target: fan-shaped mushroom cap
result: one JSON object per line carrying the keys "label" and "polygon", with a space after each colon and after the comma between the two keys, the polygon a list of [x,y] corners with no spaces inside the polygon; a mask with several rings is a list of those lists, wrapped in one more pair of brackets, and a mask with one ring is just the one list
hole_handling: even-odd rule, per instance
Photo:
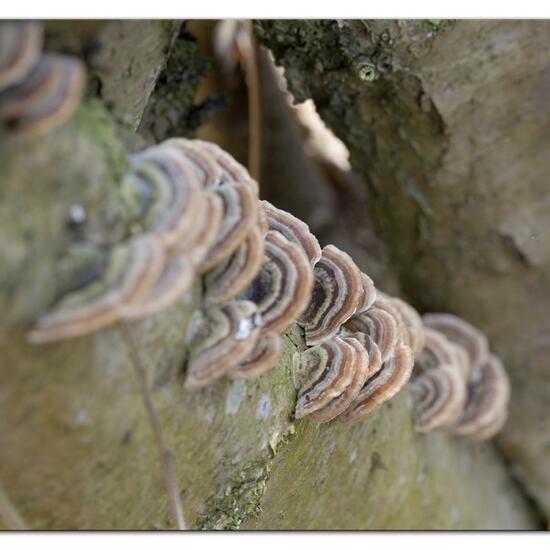
{"label": "fan-shaped mushroom cap", "polygon": [[157,313],[179,301],[189,290],[193,284],[194,272],[191,262],[186,257],[178,257],[168,262],[164,267],[162,272],[156,282],[140,300],[124,306],[123,311],[121,316],[125,319],[139,319]]}
{"label": "fan-shaped mushroom cap", "polygon": [[362,297],[356,308],[356,313],[360,313],[367,310],[374,304],[377,297],[377,291],[372,280],[369,276],[362,272],[361,273],[362,286],[363,290]]}
{"label": "fan-shaped mushroom cap", "polygon": [[0,121],[10,128],[11,132],[27,136],[35,136],[52,130],[67,121],[78,107],[84,86],[85,74],[83,64],[75,58],[60,55],[46,54],[41,56],[39,62],[25,79],[0,93]]}
{"label": "fan-shaped mushroom cap", "polygon": [[223,175],[223,169],[212,154],[194,140],[182,138],[171,138],[161,143],[160,146],[172,148],[191,162],[199,181],[204,189],[213,190],[221,183]]}
{"label": "fan-shaped mushroom cap", "polygon": [[361,332],[369,335],[379,348],[383,362],[387,361],[393,354],[395,349],[399,342],[400,337],[396,317],[374,305],[368,310],[362,313],[355,315],[351,318],[343,325],[345,329],[351,332]]}
{"label": "fan-shaped mushroom cap", "polygon": [[267,201],[263,200],[261,204],[266,215],[269,229],[278,231],[282,234],[289,240],[301,246],[313,267],[321,257],[321,249],[317,239],[310,231],[307,224],[286,211],[277,208]]}
{"label": "fan-shaped mushroom cap", "polygon": [[415,429],[420,432],[427,432],[448,427],[454,424],[462,414],[466,400],[466,384],[460,371],[453,365],[448,364],[436,367],[425,372],[411,381],[410,387],[414,405],[415,417]]}
{"label": "fan-shaped mushroom cap", "polygon": [[510,386],[507,374],[499,358],[490,353],[488,358],[479,365],[479,378],[469,384],[467,400],[463,414],[452,430],[455,434],[472,436],[478,439],[487,439],[493,436],[504,424],[510,396]]}
{"label": "fan-shaped mushroom cap", "polygon": [[250,187],[254,192],[258,198],[259,190],[257,182],[251,178],[246,168],[236,161],[232,156],[217,145],[213,143],[195,139],[193,143],[211,155],[222,169],[222,179],[228,182],[237,182],[242,183]]}
{"label": "fan-shaped mushroom cap", "polygon": [[341,417],[344,423],[349,423],[357,421],[365,417],[383,403],[397,394],[409,380],[413,365],[413,357],[411,349],[406,344],[399,344],[391,358],[384,364],[379,372],[367,381],[357,396],[348,409]]}
{"label": "fan-shaped mushroom cap", "polygon": [[196,237],[195,233],[201,217],[206,215],[206,197],[189,162],[170,148],[154,146],[132,156],[130,160],[130,169],[123,181],[125,192],[140,203],[139,208],[144,229],[158,235],[166,250],[183,249]]}
{"label": "fan-shaped mushroom cap", "polygon": [[389,297],[390,302],[399,313],[404,324],[404,329],[407,333],[407,339],[415,357],[417,357],[421,352],[425,343],[425,331],[421,316],[419,314],[413,307],[400,298],[394,297]]}
{"label": "fan-shaped mushroom cap", "polygon": [[113,248],[109,256],[103,276],[86,287],[63,298],[52,311],[40,319],[33,330],[28,335],[28,340],[32,343],[44,343],[83,335],[113,324],[120,319],[125,308],[130,304],[139,303],[158,279],[162,271],[164,263],[164,252],[158,241],[151,236],[145,235],[130,240]]}
{"label": "fan-shaped mushroom cap", "polygon": [[262,265],[264,257],[264,240],[259,228],[252,227],[246,238],[233,254],[217,265],[205,275],[206,287],[206,299],[214,304],[229,300],[242,292],[252,281],[256,276]]}
{"label": "fan-shaped mushroom cap", "polygon": [[298,390],[298,397],[296,406],[295,417],[300,418],[319,410],[326,406],[334,399],[341,395],[352,382],[355,375],[357,350],[355,346],[339,337],[335,336],[318,345],[301,352],[295,352],[293,360],[293,370],[295,385]]}
{"label": "fan-shaped mushroom cap", "polygon": [[309,302],[313,285],[313,273],[307,257],[300,246],[290,241],[277,231],[269,231],[265,238],[265,259],[260,272],[242,296],[256,303],[263,319],[264,325],[264,332],[273,332],[281,335],[298,317],[304,310]]}
{"label": "fan-shaped mushroom cap", "polygon": [[478,365],[486,361],[489,353],[489,348],[487,338],[482,332],[469,323],[454,315],[442,313],[425,314],[422,318],[425,326],[439,331],[445,335],[450,341],[455,343],[464,348],[468,354],[472,365],[472,370],[477,370]]}
{"label": "fan-shaped mushroom cap", "polygon": [[197,389],[208,385],[235,368],[251,353],[257,342],[260,332],[261,319],[254,303],[247,301],[234,301],[218,306],[213,306],[195,312],[190,321],[186,338],[189,349],[187,376],[184,386],[189,389]]}
{"label": "fan-shaped mushroom cap", "polygon": [[41,53],[43,41],[43,28],[40,23],[31,21],[1,21],[0,26],[0,90],[18,83],[24,79],[37,63]]}
{"label": "fan-shaped mushroom cap", "polygon": [[343,323],[352,316],[363,297],[363,285],[360,271],[349,255],[332,245],[328,245],[323,248],[321,257],[314,268],[315,281],[311,300],[307,308],[297,322],[304,326],[307,345],[313,346],[334,335]]}
{"label": "fan-shaped mushroom cap", "polygon": [[228,377],[236,379],[253,379],[265,373],[275,365],[280,359],[283,349],[283,343],[281,337],[273,332],[260,335],[255,347],[249,355],[241,362],[239,366],[229,372]]}
{"label": "fan-shaped mushroom cap", "polygon": [[223,203],[221,198],[217,194],[210,192],[206,192],[205,195],[203,214],[198,214],[198,221],[194,229],[191,230],[187,238],[182,241],[174,250],[174,254],[182,254],[186,256],[197,270],[200,271],[200,267],[205,258],[216,239],[223,219]]}
{"label": "fan-shaped mushroom cap", "polygon": [[215,192],[221,197],[224,207],[224,211],[221,225],[214,242],[205,259],[200,266],[200,271],[204,272],[210,269],[222,260],[233,253],[245,239],[253,225],[257,223],[259,206],[253,190],[245,184],[239,183],[224,183]]}
{"label": "fan-shaped mushroom cap", "polygon": [[413,379],[421,375],[430,370],[443,365],[453,365],[461,374],[464,381],[468,381],[471,367],[469,359],[465,351],[459,346],[453,343],[442,333],[433,329],[425,328],[425,344],[423,350],[416,359],[415,366],[413,372]]}
{"label": "fan-shaped mushroom cap", "polygon": [[365,347],[356,339],[350,337],[342,339],[347,343],[354,347],[356,351],[355,358],[354,375],[351,382],[339,396],[333,399],[323,407],[310,415],[310,419],[316,422],[323,423],[330,421],[345,411],[357,396],[369,376],[370,368],[370,360],[369,355]]}
{"label": "fan-shaped mushroom cap", "polygon": [[368,353],[369,357],[369,367],[367,377],[368,379],[375,375],[382,367],[382,356],[380,350],[374,340],[367,334],[360,332],[350,332],[345,329],[339,334],[342,337],[355,339],[363,346]]}

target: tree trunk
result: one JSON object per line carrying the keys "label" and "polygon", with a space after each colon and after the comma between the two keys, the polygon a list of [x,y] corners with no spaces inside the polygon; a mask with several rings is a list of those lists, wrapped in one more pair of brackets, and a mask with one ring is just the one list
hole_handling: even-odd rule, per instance
{"label": "tree trunk", "polygon": [[[0,350],[0,517],[6,528],[12,528],[13,509],[33,529],[162,529],[173,527],[154,439],[124,339],[118,327],[63,343],[31,347],[24,338],[29,328],[62,294],[84,282],[103,247],[122,239],[130,229],[119,186],[129,151],[175,133],[193,133],[198,119],[188,113],[207,113],[214,103],[170,103],[174,83],[165,73],[185,69],[194,77],[181,83],[182,98],[193,97],[201,75],[210,67],[186,31],[177,33],[177,23],[140,22],[113,22],[80,32],[76,26],[49,29],[50,48],[83,53],[82,41],[94,37],[97,51],[88,61],[91,75],[102,75],[71,121],[44,138],[22,146],[5,137],[0,143],[0,234],[3,248],[0,266]],[[185,302],[130,328],[136,350],[147,369],[155,406],[173,462],[186,522],[191,528],[304,529],[524,529],[539,527],[539,518],[492,444],[475,445],[446,434],[417,435],[413,428],[410,398],[406,390],[363,421],[348,428],[335,421],[326,426],[291,419],[296,397],[291,374],[292,354],[305,346],[297,325],[287,331],[282,361],[267,374],[254,381],[222,381],[196,393],[184,390],[184,335],[189,315],[202,299],[199,280]],[[326,118],[349,144],[355,165],[370,184],[372,202],[381,205],[377,216],[404,288],[421,305],[459,310],[487,329],[499,352],[509,352],[510,369],[540,326],[516,327],[527,308],[519,298],[530,299],[530,319],[544,321],[537,314],[544,272],[539,249],[527,242],[527,260],[517,260],[505,246],[518,246],[515,232],[496,251],[488,238],[476,244],[477,256],[463,244],[503,210],[510,191],[497,169],[488,183],[460,182],[464,167],[453,162],[452,134],[441,131],[465,123],[463,114],[447,121],[431,87],[428,114],[412,100],[422,81],[403,69],[373,83],[360,82],[347,64],[338,65],[344,41],[371,25],[326,22],[262,24],[261,33],[288,67],[289,82],[305,86],[301,97],[312,94]],[[290,140],[264,140],[264,157],[287,150],[296,160],[283,175],[289,189],[302,169],[311,173],[303,189],[323,179],[328,205],[337,198],[324,177],[302,151],[296,132]],[[501,442],[519,466],[523,456],[535,457],[528,429],[524,455],[512,454],[515,425],[524,422],[517,401],[531,384],[514,369],[515,402],[511,424]],[[297,45],[277,38],[285,26],[312,39],[323,51],[303,50],[314,56],[296,64]],[[324,220],[325,237],[353,241],[353,230]],[[459,200],[462,187],[482,198],[490,191],[495,212],[483,221],[479,212],[493,211],[487,200]],[[472,47],[466,28],[444,50]],[[462,284],[445,271],[442,253],[451,266],[463,265]],[[83,225],[70,220],[70,211],[76,204],[87,213]],[[497,298],[507,307],[517,304],[517,316],[498,314]],[[536,142],[525,140],[530,163],[537,163]],[[500,331],[511,326],[518,349],[506,342]],[[536,196],[537,179],[523,178],[531,198]],[[465,23],[456,24],[435,41],[449,40]],[[136,41],[151,45],[131,63]],[[320,59],[322,70],[303,72],[310,59]],[[483,40],[499,30],[501,23],[475,34]],[[391,265],[378,266],[376,274],[395,277]],[[395,126],[396,110],[403,118],[404,138]],[[142,84],[165,71],[156,88]],[[453,166],[456,179],[445,184],[443,177]],[[526,131],[530,139],[538,120],[529,120]],[[283,97],[272,92],[284,117]],[[495,271],[493,262],[504,257],[508,262]],[[536,213],[519,219],[526,224],[538,219]],[[158,107],[170,115],[159,125]],[[98,58],[112,68],[98,71]],[[439,76],[454,84],[455,75],[451,73]],[[460,226],[463,234],[444,240]],[[118,55],[107,55],[116,42]],[[534,67],[533,55],[522,66]],[[463,227],[467,208],[472,218]],[[409,233],[416,221],[420,232]],[[489,148],[483,155],[498,154]]]}

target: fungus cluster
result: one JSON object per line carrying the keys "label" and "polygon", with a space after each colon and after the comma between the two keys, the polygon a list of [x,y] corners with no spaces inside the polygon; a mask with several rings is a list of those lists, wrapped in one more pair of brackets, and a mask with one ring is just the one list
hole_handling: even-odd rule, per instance
{"label": "fungus cluster", "polygon": [[478,440],[489,439],[501,429],[506,419],[510,392],[508,377],[500,360],[490,353],[487,338],[477,329],[462,319],[450,314],[430,313],[423,317],[426,337],[425,346],[415,363],[410,385],[414,406],[416,430],[422,432],[445,430]]}
{"label": "fungus cluster", "polygon": [[359,420],[396,395],[410,379],[418,431],[444,429],[478,438],[491,437],[504,423],[509,392],[505,372],[497,358],[489,354],[485,336],[462,320],[449,315],[431,314],[421,318],[417,311],[402,300],[380,292],[347,253],[330,244],[322,249],[306,223],[258,198],[258,186],[243,166],[215,144],[175,137],[132,155],[120,188],[131,216],[132,236],[109,251],[102,277],[62,299],[29,333],[30,342],[39,343],[82,335],[120,321],[138,320],[179,302],[190,289],[195,277],[201,276],[204,297],[199,308],[192,314],[185,337],[187,350],[185,387],[195,391],[223,377],[250,379],[262,375],[279,361],[282,351],[282,335],[295,321],[303,328],[307,349],[293,356],[293,376],[297,391],[296,418],[307,417],[322,424],[338,417],[346,424]]}
{"label": "fungus cluster", "polygon": [[0,124],[8,129],[12,135],[31,137],[47,133],[62,124],[70,118],[78,106],[85,83],[85,71],[82,63],[74,57],[56,54],[42,53],[43,29],[41,23],[29,21],[2,21],[0,25]]}

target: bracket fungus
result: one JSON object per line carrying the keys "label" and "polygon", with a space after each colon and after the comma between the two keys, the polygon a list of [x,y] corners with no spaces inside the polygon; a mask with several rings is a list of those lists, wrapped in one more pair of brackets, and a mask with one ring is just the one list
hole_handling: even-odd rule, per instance
{"label": "bracket fungus", "polygon": [[256,276],[262,265],[264,258],[264,239],[258,227],[252,227],[246,238],[233,254],[218,264],[205,274],[206,290],[206,298],[208,302],[217,303],[229,300],[244,291]]}
{"label": "bracket fungus", "polygon": [[51,312],[40,318],[35,327],[28,335],[28,340],[32,343],[38,344],[80,336],[114,324],[122,318],[126,307],[141,302],[153,286],[161,274],[164,266],[164,253],[162,248],[154,237],[147,235],[134,238],[114,247],[110,252],[103,275],[83,288],[64,297]]}
{"label": "bracket fungus", "polygon": [[415,417],[415,429],[420,432],[426,432],[438,429],[448,428],[454,424],[462,414],[467,395],[465,382],[461,372],[454,365],[444,364],[427,371],[411,380],[410,387],[413,400],[413,405]]}
{"label": "bracket fungus", "polygon": [[295,385],[298,391],[298,395],[295,413],[297,419],[320,410],[342,394],[352,382],[355,372],[357,351],[355,346],[338,336],[334,336],[318,345],[294,354],[293,361],[293,373]]}
{"label": "bracket fungus", "polygon": [[413,355],[410,347],[404,344],[399,344],[391,358],[383,364],[382,368],[372,378],[368,379],[356,398],[351,404],[347,411],[340,417],[344,423],[351,423],[362,419],[386,401],[390,399],[394,396],[403,388],[410,378],[413,366]]}
{"label": "bracket fungus", "polygon": [[221,183],[223,175],[222,168],[208,150],[196,140],[192,140],[181,138],[170,138],[159,145],[164,148],[170,148],[176,151],[190,161],[197,176],[203,188],[209,190],[215,189]]}
{"label": "bracket fungus", "polygon": [[371,278],[367,275],[361,271],[362,291],[362,297],[357,304],[356,313],[360,313],[365,311],[369,309],[375,302],[377,298],[378,293]]}
{"label": "bracket fungus", "polygon": [[143,297],[139,301],[128,304],[123,309],[122,318],[129,320],[138,319],[157,313],[174,304],[184,296],[190,289],[193,283],[194,273],[193,267],[191,263],[187,258],[182,256],[174,259],[165,264],[161,273],[153,285]]}
{"label": "bracket fungus", "polygon": [[36,65],[25,78],[0,92],[0,121],[15,134],[29,136],[36,136],[47,132],[59,126],[69,119],[79,105],[85,82],[85,71],[82,63],[75,58],[56,54],[43,54]]}
{"label": "bracket fungus", "polygon": [[361,332],[370,336],[379,348],[381,354],[382,362],[386,361],[392,356],[399,341],[399,337],[398,326],[396,318],[387,311],[373,305],[369,310],[351,317],[343,326],[347,331],[354,332]]}
{"label": "bracket fungus", "polygon": [[344,412],[357,396],[369,376],[370,368],[370,361],[369,354],[365,347],[356,339],[351,338],[342,338],[345,342],[352,346],[355,350],[353,365],[353,376],[350,383],[339,396],[335,397],[322,408],[312,413],[310,417],[314,422],[323,423],[329,422],[339,415]]}
{"label": "bracket fungus", "polygon": [[185,387],[189,389],[197,389],[205,386],[215,381],[241,363],[253,351],[259,336],[262,321],[255,303],[248,301],[232,301],[219,306],[211,306],[204,309],[195,311],[189,323],[186,339],[189,350]]}
{"label": "bracket fungus", "polygon": [[282,337],[274,333],[261,334],[251,353],[235,368],[228,372],[228,377],[236,379],[250,379],[258,377],[266,372],[277,363],[281,356],[283,349]]}
{"label": "bracket fungus", "polygon": [[453,428],[453,432],[460,435],[466,435],[478,440],[488,439],[498,432],[507,418],[507,411],[510,394],[510,385],[508,377],[500,359],[493,354],[489,354],[486,360],[478,364],[479,376],[468,385],[468,395],[463,414]]}
{"label": "bracket fungus", "polygon": [[443,365],[453,365],[460,373],[465,383],[468,380],[471,368],[469,357],[463,348],[452,342],[441,332],[426,327],[424,331],[425,333],[425,344],[420,354],[416,357],[413,378],[419,376],[428,371]]}
{"label": "bracket fungus", "polygon": [[304,327],[307,345],[314,346],[336,334],[342,324],[354,314],[358,305],[363,299],[363,284],[360,271],[350,256],[333,245],[328,245],[323,248],[321,257],[313,269],[315,279],[310,304],[297,321]]}
{"label": "bracket fungus", "polygon": [[205,195],[197,180],[190,164],[183,158],[177,155],[171,149],[160,147],[151,147],[130,157],[130,168],[124,179],[125,192],[139,203],[139,219],[144,230],[156,234],[167,250],[184,247],[185,243],[193,237],[193,230],[198,224],[200,215],[205,213]]}
{"label": "bracket fungus", "polygon": [[23,80],[37,63],[42,50],[43,40],[43,28],[40,23],[31,21],[1,21],[0,26],[0,90],[7,88]]}
{"label": "bracket fungus", "polygon": [[222,222],[215,239],[205,259],[200,266],[201,272],[207,271],[235,251],[245,238],[258,217],[258,203],[252,188],[243,183],[224,183],[214,191],[221,197],[224,207]]}
{"label": "bracket fungus", "polygon": [[260,202],[265,212],[269,229],[277,231],[286,237],[289,241],[297,243],[305,252],[310,262],[312,267],[318,262],[321,256],[321,248],[316,237],[311,233],[307,224],[286,211],[277,208],[267,201],[264,200]]}
{"label": "bracket fungus", "polygon": [[265,260],[259,273],[251,284],[243,293],[243,297],[256,303],[264,323],[264,332],[273,332],[281,335],[296,319],[304,310],[309,302],[313,285],[313,273],[308,258],[299,245],[290,241],[279,232],[270,230],[265,237]]}
{"label": "bracket fungus", "polygon": [[465,349],[469,356],[472,367],[474,373],[483,362],[487,360],[489,349],[487,337],[483,333],[466,321],[452,314],[438,313],[429,313],[422,317],[425,326],[437,330],[445,335],[450,341],[455,343]]}

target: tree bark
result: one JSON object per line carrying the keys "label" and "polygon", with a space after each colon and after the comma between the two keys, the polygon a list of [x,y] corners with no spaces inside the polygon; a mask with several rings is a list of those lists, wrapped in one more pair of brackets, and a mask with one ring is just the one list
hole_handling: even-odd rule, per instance
{"label": "tree bark", "polygon": [[[128,114],[95,97],[85,100],[73,120],[43,139],[24,145],[12,144],[8,136],[0,142],[1,235],[0,306],[3,313],[0,329],[0,479],[4,500],[32,529],[157,529],[174,528],[154,440],[126,343],[117,327],[63,343],[38,347],[27,344],[24,333],[61,295],[89,278],[101,249],[122,239],[130,230],[119,187],[128,151],[141,146],[143,138],[133,132],[147,111],[147,100],[130,102]],[[498,452],[489,444],[475,445],[445,434],[416,435],[413,428],[409,394],[405,391],[362,422],[348,428],[336,422],[320,426],[307,421],[291,421],[296,398],[291,374],[292,354],[305,346],[300,330],[294,325],[285,336],[285,351],[281,362],[267,374],[251,382],[223,380],[199,392],[184,391],[185,331],[190,312],[201,303],[199,281],[184,302],[131,328],[139,357],[148,370],[154,404],[173,463],[186,522],[193,528],[302,529],[526,529],[539,527],[537,515],[516,485]],[[76,204],[87,212],[84,224],[71,223],[70,210]],[[133,78],[142,83],[143,71],[125,75],[125,89],[133,90]],[[168,51],[144,72],[161,73]],[[291,171],[284,176],[291,183],[297,172]],[[123,22],[124,36],[133,23]]]}
{"label": "tree bark", "polygon": [[354,168],[363,177],[368,193],[367,206],[382,232],[406,296],[422,311],[450,311],[461,315],[486,331],[495,350],[503,357],[512,379],[511,416],[498,442],[526,488],[548,515],[550,508],[550,430],[547,413],[550,379],[549,353],[550,316],[550,196],[548,184],[550,121],[550,66],[546,54],[550,41],[548,21],[361,21],[260,22],[258,31],[285,69],[291,89],[299,101],[312,96],[324,120],[349,147]]}

